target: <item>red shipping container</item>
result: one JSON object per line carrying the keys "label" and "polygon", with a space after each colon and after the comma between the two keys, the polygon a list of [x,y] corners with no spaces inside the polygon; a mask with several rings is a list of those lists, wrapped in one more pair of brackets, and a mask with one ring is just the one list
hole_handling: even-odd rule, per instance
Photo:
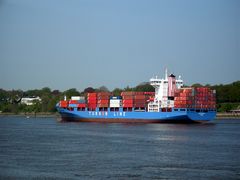
{"label": "red shipping container", "polygon": [[90,102],[87,104],[93,105],[97,105],[97,103],[95,102]]}
{"label": "red shipping container", "polygon": [[68,106],[68,104],[60,103],[59,106],[63,108],[67,108]]}
{"label": "red shipping container", "polygon": [[123,107],[126,108],[132,108],[133,106],[133,104],[123,104]]}
{"label": "red shipping container", "polygon": [[150,101],[154,101],[154,97],[151,97],[147,100]]}
{"label": "red shipping container", "polygon": [[135,101],[137,99],[145,99],[145,95],[135,95],[134,97]]}
{"label": "red shipping container", "polygon": [[121,92],[121,96],[131,96],[135,95],[135,92],[129,91],[124,91],[126,92]]}
{"label": "red shipping container", "polygon": [[133,99],[126,99],[125,101],[125,99],[121,102],[126,103],[133,103]]}
{"label": "red shipping container", "polygon": [[110,105],[106,104],[98,104],[98,107],[108,107]]}
{"label": "red shipping container", "polygon": [[144,92],[144,95],[155,95],[155,92]]}
{"label": "red shipping container", "polygon": [[97,106],[97,103],[88,103],[88,105],[93,106]]}
{"label": "red shipping container", "polygon": [[88,101],[97,101],[97,99],[95,98],[88,98]]}
{"label": "red shipping container", "polygon": [[88,103],[88,108],[96,108],[98,106],[94,105],[89,105]]}
{"label": "red shipping container", "polygon": [[127,96],[122,96],[123,101],[125,99],[134,99],[134,96],[129,96],[125,95]]}
{"label": "red shipping container", "polygon": [[101,100],[96,101],[98,102],[98,104],[102,103],[103,104],[108,104],[109,102],[109,100],[103,99]]}
{"label": "red shipping container", "polygon": [[110,96],[98,96],[97,100],[98,98],[98,100],[105,99],[110,99]]}
{"label": "red shipping container", "polygon": [[144,95],[144,92],[136,92],[133,94],[138,95]]}
{"label": "red shipping container", "polygon": [[134,104],[134,107],[146,107],[146,105],[144,104]]}
{"label": "red shipping container", "polygon": [[145,99],[134,99],[134,102],[145,102],[147,100]]}
{"label": "red shipping container", "polygon": [[68,101],[63,101],[63,100],[59,102],[59,106],[64,108],[68,107]]}
{"label": "red shipping container", "polygon": [[88,96],[87,99],[97,99],[97,96]]}
{"label": "red shipping container", "polygon": [[123,103],[123,105],[129,105],[133,106],[133,103]]}
{"label": "red shipping container", "polygon": [[90,101],[92,102],[88,102],[88,104],[97,104],[97,101]]}
{"label": "red shipping container", "polygon": [[97,101],[89,101],[88,104],[97,104]]}
{"label": "red shipping container", "polygon": [[113,94],[109,92],[98,92],[97,95],[100,96],[111,96]]}
{"label": "red shipping container", "polygon": [[88,103],[88,105],[97,105],[97,103]]}
{"label": "red shipping container", "polygon": [[69,104],[78,104],[78,101],[76,100],[69,100]]}
{"label": "red shipping container", "polygon": [[85,108],[86,106],[86,104],[81,103],[76,105],[78,106],[76,107],[81,108]]}
{"label": "red shipping container", "polygon": [[87,96],[90,97],[96,97],[97,95],[97,93],[88,93]]}
{"label": "red shipping container", "polygon": [[95,100],[96,102],[97,98],[93,97],[90,97],[89,96],[88,101]]}
{"label": "red shipping container", "polygon": [[97,104],[97,101],[88,101],[88,104]]}
{"label": "red shipping container", "polygon": [[61,100],[60,103],[63,104],[68,104],[68,101]]}

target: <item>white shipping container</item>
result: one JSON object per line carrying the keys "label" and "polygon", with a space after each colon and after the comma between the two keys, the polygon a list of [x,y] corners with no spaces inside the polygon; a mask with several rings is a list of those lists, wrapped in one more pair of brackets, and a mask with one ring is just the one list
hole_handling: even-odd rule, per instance
{"label": "white shipping container", "polygon": [[71,100],[85,100],[85,97],[83,96],[73,96],[72,95]]}
{"label": "white shipping container", "polygon": [[122,107],[122,105],[120,104],[110,104],[110,107]]}
{"label": "white shipping container", "polygon": [[110,99],[110,107],[122,107],[122,101],[121,100],[119,101],[111,101]]}
{"label": "white shipping container", "polygon": [[110,104],[122,104],[122,102],[110,102]]}
{"label": "white shipping container", "polygon": [[110,99],[110,103],[122,103],[122,100],[120,99]]}

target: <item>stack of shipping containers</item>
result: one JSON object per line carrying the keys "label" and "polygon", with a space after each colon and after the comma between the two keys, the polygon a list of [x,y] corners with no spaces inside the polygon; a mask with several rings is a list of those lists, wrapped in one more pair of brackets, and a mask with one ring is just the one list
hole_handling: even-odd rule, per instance
{"label": "stack of shipping containers", "polygon": [[[123,107],[123,111],[146,110],[149,102],[154,100],[154,92],[122,92],[120,96],[112,96],[112,93],[106,92],[100,92],[98,93],[87,93],[87,105],[86,107],[86,102],[84,97],[79,96],[73,97],[68,101],[60,101],[59,106],[63,108],[69,108],[71,111],[74,108],[78,108],[79,111],[84,111],[88,107],[88,111],[95,111],[98,106],[100,111],[107,111],[109,106],[111,111],[118,111],[120,107]],[[190,87],[188,88],[183,88],[175,90],[174,104],[174,108],[182,108],[203,109],[216,109],[216,95],[215,90],[211,90],[210,88],[206,87]]]}
{"label": "stack of shipping containers", "polygon": [[59,107],[66,108],[68,107],[68,101],[64,100],[61,100],[59,104]]}
{"label": "stack of shipping containers", "polygon": [[174,106],[176,108],[194,108],[194,89],[192,88],[181,88],[183,89],[179,89],[175,91]]}
{"label": "stack of shipping containers", "polygon": [[77,109],[81,111],[85,110],[86,106],[85,97],[79,96],[72,96],[70,101],[69,99],[69,107],[73,107],[72,108],[76,107],[79,108]]}
{"label": "stack of shipping containers", "polygon": [[102,109],[104,110],[108,110],[107,109],[109,106],[109,101],[110,97],[112,94],[108,92],[101,92],[97,93],[97,106]]}
{"label": "stack of shipping containers", "polygon": [[147,104],[151,98],[154,98],[154,92],[123,92],[121,93],[122,99],[123,104],[122,104],[124,111],[132,111],[132,108],[137,109],[139,109],[143,110],[147,108]]}
{"label": "stack of shipping containers", "polygon": [[204,87],[199,87],[201,88],[197,87],[199,88],[195,88],[195,107],[198,109],[202,108],[207,109],[215,109],[216,107],[216,103],[215,90],[211,90],[210,88]]}
{"label": "stack of shipping containers", "polygon": [[134,103],[134,92],[122,92],[121,94],[122,98],[122,102],[123,110],[126,111],[132,111],[132,110]]}
{"label": "stack of shipping containers", "polygon": [[134,108],[141,109],[145,109],[146,105],[147,101],[146,103],[146,98],[144,94],[144,92],[135,92],[134,99]]}
{"label": "stack of shipping containers", "polygon": [[200,108],[207,109],[213,109],[216,107],[215,100],[215,91],[207,87],[195,87],[197,88],[192,87],[190,88],[185,88],[179,89],[175,91],[175,98],[174,107],[177,108],[191,108],[202,109]]}
{"label": "stack of shipping containers", "polygon": [[97,106],[97,93],[88,93],[87,98],[88,103],[88,107],[90,111],[95,111]]}

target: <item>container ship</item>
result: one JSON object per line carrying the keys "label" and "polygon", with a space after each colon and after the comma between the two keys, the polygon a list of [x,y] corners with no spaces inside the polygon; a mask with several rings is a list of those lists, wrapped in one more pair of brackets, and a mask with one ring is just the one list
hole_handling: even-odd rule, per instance
{"label": "container ship", "polygon": [[65,99],[57,103],[56,107],[61,116],[62,121],[94,122],[117,123],[159,123],[164,122],[171,123],[169,122],[179,123],[202,122],[208,122],[214,119],[216,115],[216,92],[207,87],[183,87],[183,81],[180,75],[177,79],[172,73],[169,76],[166,69],[165,76],[166,77],[161,79],[156,76],[156,77],[150,79],[150,84],[155,88],[155,92],[122,92],[120,96],[115,96],[111,93],[107,92],[89,93],[84,96],[74,96],[69,100]]}

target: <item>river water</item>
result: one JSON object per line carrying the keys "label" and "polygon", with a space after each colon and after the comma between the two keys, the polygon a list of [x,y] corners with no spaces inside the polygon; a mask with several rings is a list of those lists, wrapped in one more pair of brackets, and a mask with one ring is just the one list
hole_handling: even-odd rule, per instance
{"label": "river water", "polygon": [[31,118],[6,116],[0,118],[0,179],[192,179],[240,179],[240,120],[217,120],[212,123],[206,124],[128,124],[84,123],[59,123],[53,118]]}

